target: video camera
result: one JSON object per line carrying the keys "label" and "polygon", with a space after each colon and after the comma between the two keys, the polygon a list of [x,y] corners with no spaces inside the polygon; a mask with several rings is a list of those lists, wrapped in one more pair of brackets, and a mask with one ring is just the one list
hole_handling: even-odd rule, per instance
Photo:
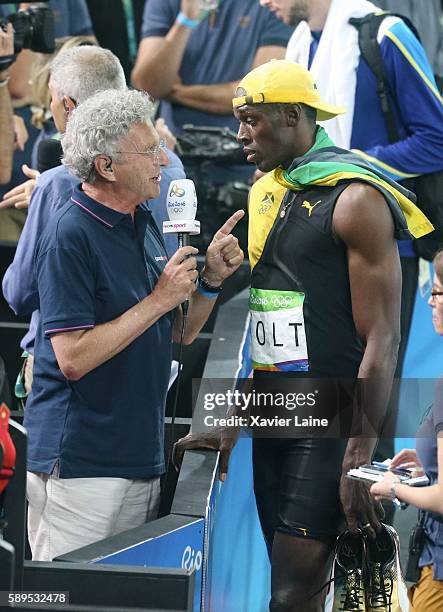
{"label": "video camera", "polygon": [[242,164],[246,162],[246,158],[241,144],[237,142],[235,133],[227,127],[211,127],[197,126],[190,124],[184,124],[182,133],[177,138],[178,142],[177,147],[180,157],[184,164],[189,163],[195,163],[210,162],[222,165]]}
{"label": "video camera", "polygon": [[[13,25],[14,31],[14,51],[16,55],[23,49],[30,49],[31,51],[49,54],[55,52],[54,22],[53,11],[47,6],[31,6],[30,8],[9,14],[5,19],[0,19],[0,27],[5,28],[9,22]],[[6,4],[5,0],[0,0],[0,4]]]}

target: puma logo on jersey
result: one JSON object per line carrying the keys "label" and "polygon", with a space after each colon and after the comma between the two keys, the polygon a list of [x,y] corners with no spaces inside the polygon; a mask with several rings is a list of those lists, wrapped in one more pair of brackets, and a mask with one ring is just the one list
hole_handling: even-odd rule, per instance
{"label": "puma logo on jersey", "polygon": [[309,212],[309,217],[310,217],[315,207],[321,203],[321,200],[317,202],[313,205],[309,203],[309,202],[305,200],[302,205],[302,208],[306,208]]}

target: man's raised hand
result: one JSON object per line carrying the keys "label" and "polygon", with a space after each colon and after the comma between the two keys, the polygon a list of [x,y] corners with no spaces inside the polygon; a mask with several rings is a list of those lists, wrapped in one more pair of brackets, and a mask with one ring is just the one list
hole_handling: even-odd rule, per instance
{"label": "man's raised hand", "polygon": [[231,216],[215,234],[207,250],[204,271],[204,276],[208,283],[215,286],[220,285],[227,278],[235,272],[244,260],[244,254],[238,243],[238,239],[231,233],[234,228],[240,220],[244,217],[245,213],[243,210],[238,210]]}

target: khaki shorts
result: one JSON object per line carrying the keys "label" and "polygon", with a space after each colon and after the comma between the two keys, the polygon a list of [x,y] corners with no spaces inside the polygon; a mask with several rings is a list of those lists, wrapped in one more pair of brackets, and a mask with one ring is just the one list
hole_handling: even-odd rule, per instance
{"label": "khaki shorts", "polygon": [[157,518],[160,496],[160,478],[130,480],[132,479],[105,477],[59,479],[57,465],[52,475],[28,472],[27,477],[28,519],[28,536],[33,560],[49,561],[58,556],[141,525]]}
{"label": "khaki shorts", "polygon": [[409,589],[408,595],[411,604],[410,608],[410,612],[443,612],[443,581],[433,579],[433,565],[422,567],[418,583]]}

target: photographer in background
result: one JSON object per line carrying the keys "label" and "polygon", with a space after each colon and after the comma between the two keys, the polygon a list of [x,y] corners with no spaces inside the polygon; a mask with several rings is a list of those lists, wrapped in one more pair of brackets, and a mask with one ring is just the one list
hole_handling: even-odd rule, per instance
{"label": "photographer in background", "polygon": [[8,58],[14,54],[14,38],[12,25],[8,24],[5,28],[0,27],[0,133],[2,136],[0,140],[0,184],[6,184],[10,179],[12,170],[13,148],[14,143],[13,114],[11,100],[8,88],[9,74],[9,67],[6,67],[8,62]]}
{"label": "photographer in background", "polygon": [[[53,18],[53,34],[55,38],[80,35],[89,36],[95,41],[91,20],[85,0],[50,0],[49,2],[41,3],[32,2],[16,4],[12,3],[0,5],[0,19],[5,19],[15,12],[28,10],[40,4],[46,5],[52,10]],[[30,87],[29,83],[32,66],[37,57],[34,53],[35,49],[24,48],[18,56],[11,73],[11,79],[9,85],[11,96],[14,100],[26,101],[30,94]]]}
{"label": "photographer in background", "polygon": [[[24,164],[31,166],[31,157],[33,145],[39,133],[31,124],[31,91],[29,83],[31,71],[38,52],[52,53],[54,49],[54,37],[81,35],[87,35],[95,42],[92,26],[85,0],[50,0],[49,2],[5,3],[0,3],[0,20],[12,21],[16,31],[15,40],[17,48],[17,22],[23,30],[23,17],[18,23],[19,13],[26,11],[31,17],[24,29],[29,30],[29,34],[21,39],[19,47],[16,51],[16,60],[10,70],[9,91],[17,116],[15,129],[20,131],[16,141],[22,144],[14,155],[11,180],[4,187],[0,188],[0,198],[16,186],[35,178],[35,173],[22,170]],[[17,243],[26,218],[26,210],[11,209],[0,211],[0,239]],[[24,128],[30,135],[25,147],[21,134]],[[52,10],[47,11],[46,7]]]}

